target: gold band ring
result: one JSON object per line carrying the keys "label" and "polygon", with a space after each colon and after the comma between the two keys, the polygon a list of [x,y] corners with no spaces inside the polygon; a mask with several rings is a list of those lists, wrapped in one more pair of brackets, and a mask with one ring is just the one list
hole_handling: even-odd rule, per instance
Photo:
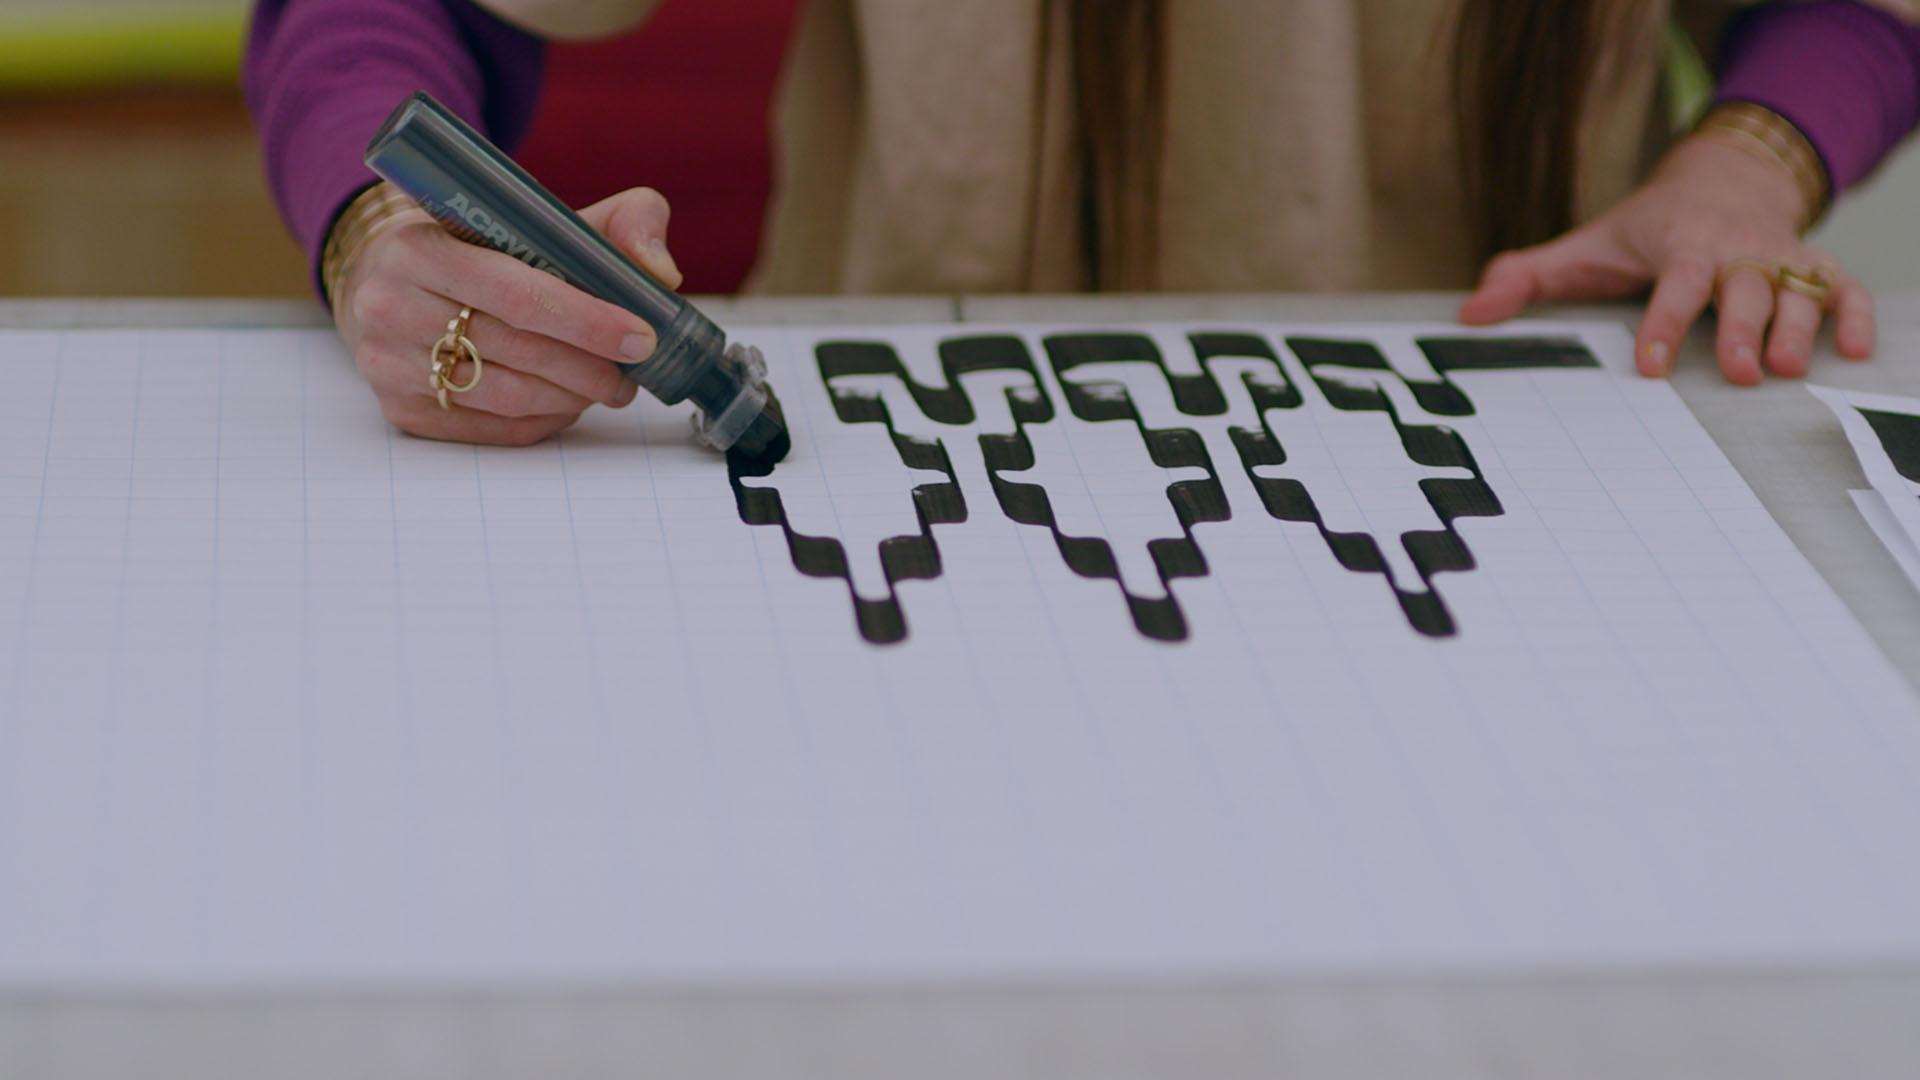
{"label": "gold band ring", "polygon": [[1723,287],[1732,276],[1743,271],[1750,271],[1762,277],[1776,290],[1786,289],[1808,297],[1824,307],[1831,296],[1835,286],[1835,269],[1824,265],[1797,263],[1784,260],[1765,260],[1749,257],[1729,259],[1721,268],[1717,276],[1716,287]]}
{"label": "gold band ring", "polygon": [[1776,281],[1777,286],[1805,295],[1824,308],[1831,296],[1834,288],[1833,276],[1826,267],[1812,266],[1782,265]]}
{"label": "gold band ring", "polygon": [[[464,307],[447,325],[446,333],[433,345],[430,360],[429,386],[435,393],[441,408],[451,410],[448,393],[463,393],[473,390],[480,384],[483,374],[483,362],[480,352],[466,335],[474,313],[472,307]],[[473,374],[464,383],[454,382],[453,374],[461,358],[472,362]]]}

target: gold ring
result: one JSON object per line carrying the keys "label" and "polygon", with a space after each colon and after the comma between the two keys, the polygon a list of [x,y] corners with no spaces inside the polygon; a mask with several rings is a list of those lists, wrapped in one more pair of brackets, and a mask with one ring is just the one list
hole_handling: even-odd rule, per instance
{"label": "gold ring", "polygon": [[1776,290],[1785,289],[1804,295],[1824,306],[1830,298],[1835,285],[1835,270],[1825,265],[1796,263],[1784,260],[1765,260],[1749,257],[1739,257],[1727,261],[1716,276],[1716,288],[1723,287],[1729,278],[1743,271],[1751,271],[1760,275]]}
{"label": "gold ring", "polygon": [[[445,335],[433,345],[430,359],[429,386],[435,393],[441,408],[451,410],[448,393],[464,393],[472,390],[480,384],[484,371],[482,358],[477,348],[466,335],[474,312],[471,307],[463,307],[457,316],[448,322]],[[463,383],[453,382],[453,374],[461,358],[470,361],[474,369],[470,378]]]}
{"label": "gold ring", "polygon": [[1805,295],[1824,307],[1832,295],[1834,284],[1832,275],[1826,267],[1782,264],[1776,282],[1777,286]]}
{"label": "gold ring", "polygon": [[1750,257],[1738,257],[1729,260],[1722,265],[1716,277],[1716,289],[1723,287],[1729,279],[1741,272],[1749,271],[1757,274],[1767,281],[1769,285],[1777,288],[1779,271],[1783,263]]}

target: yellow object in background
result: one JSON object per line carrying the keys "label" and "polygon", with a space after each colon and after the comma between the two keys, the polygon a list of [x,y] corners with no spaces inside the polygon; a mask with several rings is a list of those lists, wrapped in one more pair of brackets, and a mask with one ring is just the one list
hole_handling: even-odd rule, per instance
{"label": "yellow object in background", "polygon": [[237,79],[245,31],[246,4],[235,0],[204,0],[198,3],[117,3],[95,0],[80,4],[0,3],[0,93],[49,92],[156,83],[189,84],[230,83]]}
{"label": "yellow object in background", "polygon": [[9,257],[0,261],[0,296],[301,296],[309,294],[307,261],[282,227],[261,178],[258,146],[237,83],[250,0],[0,0],[0,236],[6,239]]}
{"label": "yellow object in background", "polygon": [[1714,81],[1712,73],[1690,39],[1674,25],[1668,25],[1663,38],[1663,55],[1671,131],[1677,133],[1690,129],[1704,114],[1713,97]]}

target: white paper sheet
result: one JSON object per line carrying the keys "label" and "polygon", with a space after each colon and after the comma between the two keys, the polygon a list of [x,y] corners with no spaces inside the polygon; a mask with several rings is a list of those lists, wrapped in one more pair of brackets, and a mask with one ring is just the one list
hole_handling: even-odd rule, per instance
{"label": "white paper sheet", "polygon": [[[1840,421],[1867,478],[1910,543],[1920,545],[1920,440],[1920,399],[1810,385],[1806,388],[1830,408]],[[1898,441],[1898,448],[1888,440]]]}
{"label": "white paper sheet", "polygon": [[1920,588],[1920,549],[1901,527],[1886,500],[1879,492],[1871,489],[1857,489],[1849,492],[1859,511],[1877,537],[1915,588]]}
{"label": "white paper sheet", "polygon": [[[1167,366],[1163,376],[1134,337],[1048,344],[1049,327],[738,330],[766,350],[797,441],[792,458],[733,492],[721,460],[689,444],[683,411],[643,402],[527,451],[434,444],[391,433],[337,343],[321,332],[0,334],[0,709],[0,983],[23,985],[1271,975],[1920,958],[1920,730],[1912,694],[1666,385],[1631,375],[1629,338],[1613,326],[1527,326],[1493,334],[1573,339],[1436,370],[1416,339],[1462,337],[1444,326],[1142,327]],[[806,576],[781,525],[760,524],[773,491],[810,567],[839,540],[847,576]],[[1502,366],[1588,350],[1594,367]],[[927,404],[882,368],[890,346]],[[950,394],[940,347],[967,372]],[[849,365],[828,392],[818,358]]]}

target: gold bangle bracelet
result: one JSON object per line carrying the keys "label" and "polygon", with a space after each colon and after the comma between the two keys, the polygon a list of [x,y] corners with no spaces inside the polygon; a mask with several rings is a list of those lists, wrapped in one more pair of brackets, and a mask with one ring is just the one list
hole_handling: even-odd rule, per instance
{"label": "gold bangle bracelet", "polygon": [[334,220],[323,248],[321,263],[321,280],[328,305],[332,306],[342,280],[366,242],[390,219],[416,205],[410,198],[389,183],[381,182],[370,187],[354,198]]}
{"label": "gold bangle bracelet", "polygon": [[1713,110],[1702,122],[1702,129],[1736,132],[1760,143],[1781,163],[1788,167],[1809,190],[1824,201],[1829,185],[1823,162],[1807,137],[1788,120],[1764,107],[1750,103],[1730,103]]}
{"label": "gold bangle bracelet", "polygon": [[1810,150],[1802,151],[1801,147],[1790,141],[1777,129],[1763,129],[1750,124],[1727,124],[1709,129],[1737,135],[1758,143],[1768,153],[1788,166],[1803,194],[1812,205],[1821,205],[1826,201],[1827,183],[1823,169],[1811,160],[1813,156]]}
{"label": "gold bangle bracelet", "polygon": [[1824,213],[1830,198],[1831,185],[1821,158],[1805,135],[1787,119],[1762,106],[1745,101],[1719,105],[1708,113],[1695,128],[1696,134],[1717,138],[1751,156],[1784,169],[1802,196],[1803,210],[1797,225],[1803,231]]}

